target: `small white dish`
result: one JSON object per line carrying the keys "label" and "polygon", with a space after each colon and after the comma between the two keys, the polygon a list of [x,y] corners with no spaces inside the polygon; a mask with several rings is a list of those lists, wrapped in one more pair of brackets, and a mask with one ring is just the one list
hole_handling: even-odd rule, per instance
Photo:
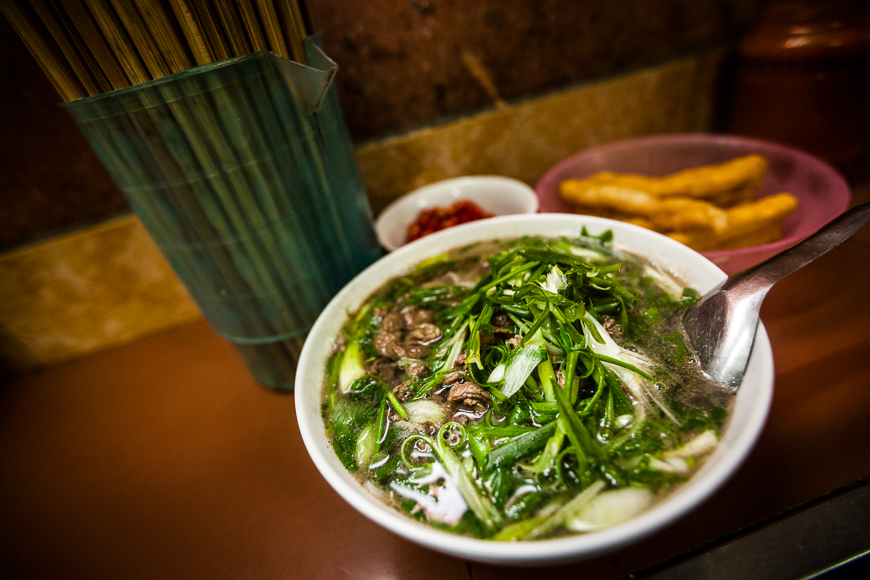
{"label": "small white dish", "polygon": [[387,250],[392,251],[405,244],[407,228],[424,209],[435,207],[447,207],[460,200],[465,199],[472,201],[485,211],[496,216],[514,214],[537,213],[539,200],[534,190],[526,184],[515,179],[499,176],[467,176],[442,181],[421,187],[395,200],[381,212],[375,222],[375,230],[381,246]]}
{"label": "small white dish", "polygon": [[666,267],[685,284],[705,293],[726,279],[724,272],[702,255],[665,236],[631,224],[595,217],[551,213],[526,216],[503,216],[459,225],[446,231],[436,232],[385,256],[358,275],[336,295],[320,315],[309,334],[302,351],[295,381],[295,406],[299,428],[308,453],[323,476],[339,495],[361,513],[380,525],[413,542],[450,555],[471,560],[506,565],[552,564],[594,557],[622,548],[662,529],[685,515],[711,496],[730,478],[751,451],[763,429],[773,397],[774,367],[771,345],[763,324],[758,326],[754,348],[744,380],[738,392],[729,423],[718,448],[692,478],[669,497],[646,512],[624,523],[590,533],[537,541],[503,542],[470,538],[439,530],[412,519],[379,500],[344,468],[333,450],[324,425],[321,408],[326,364],[349,313],[354,312],[370,294],[394,277],[406,273],[423,260],[471,243],[511,236],[575,236],[586,226],[593,236],[612,229],[615,244]]}

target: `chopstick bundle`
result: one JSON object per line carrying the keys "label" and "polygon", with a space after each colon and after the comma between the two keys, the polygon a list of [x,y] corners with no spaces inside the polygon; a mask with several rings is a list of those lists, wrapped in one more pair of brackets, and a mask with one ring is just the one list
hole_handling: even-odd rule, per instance
{"label": "chopstick bundle", "polygon": [[26,2],[0,0],[0,9],[65,101],[96,95],[159,78],[196,66],[265,50],[300,63],[306,64],[304,39],[315,31],[309,10],[304,0],[237,0],[233,2],[198,0],[30,0]]}
{"label": "chopstick bundle", "polygon": [[[348,197],[355,194],[335,182],[346,177],[330,161],[323,126],[288,95],[288,87],[271,60],[253,57],[240,69],[225,67],[111,97],[120,114],[106,114],[106,101],[74,103],[69,108],[156,242],[217,330],[236,343],[251,367],[270,367],[265,374],[291,377],[306,331],[331,297],[352,276],[376,257],[348,233],[359,216]],[[191,0],[31,0],[28,5],[0,0],[0,7],[66,102],[169,76],[196,66],[266,50],[306,65],[305,39],[313,30],[308,8],[297,0],[238,0],[232,3]]]}

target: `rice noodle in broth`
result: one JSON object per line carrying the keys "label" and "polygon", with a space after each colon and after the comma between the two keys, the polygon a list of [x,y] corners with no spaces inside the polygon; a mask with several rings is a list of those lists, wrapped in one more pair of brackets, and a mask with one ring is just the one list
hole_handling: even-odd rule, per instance
{"label": "rice noodle in broth", "polygon": [[575,239],[530,237],[476,244],[422,262],[411,273],[390,280],[351,315],[326,369],[323,416],[335,452],[344,465],[380,497],[410,517],[459,534],[494,540],[534,540],[588,532],[619,523],[648,509],[690,478],[717,447],[733,396],[706,381],[679,332],[679,315],[698,295],[658,267],[612,246],[610,231],[596,237],[583,232]]}

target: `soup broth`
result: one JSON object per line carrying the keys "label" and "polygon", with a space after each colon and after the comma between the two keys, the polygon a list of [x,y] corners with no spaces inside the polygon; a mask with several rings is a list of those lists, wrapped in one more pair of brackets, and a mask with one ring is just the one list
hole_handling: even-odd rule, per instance
{"label": "soup broth", "polygon": [[337,457],[374,494],[412,517],[455,533],[495,540],[533,540],[587,532],[619,523],[648,509],[693,475],[718,444],[732,397],[705,379],[679,332],[679,315],[698,295],[649,262],[612,247],[609,232],[594,238],[584,232],[576,239],[525,238],[477,244],[425,261],[408,274],[389,281],[351,315],[326,369],[323,417]]}

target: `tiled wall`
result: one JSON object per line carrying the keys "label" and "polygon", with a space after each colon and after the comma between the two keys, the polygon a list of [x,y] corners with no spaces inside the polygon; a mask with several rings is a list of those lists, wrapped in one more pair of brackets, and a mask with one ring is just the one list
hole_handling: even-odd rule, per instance
{"label": "tiled wall", "polygon": [[492,106],[498,97],[510,103],[617,73],[648,66],[736,40],[755,18],[764,0],[367,0],[358,2],[343,0],[309,0],[318,27],[324,31],[324,46],[340,66],[338,85],[352,135],[358,140],[377,139],[388,133],[401,133]]}

